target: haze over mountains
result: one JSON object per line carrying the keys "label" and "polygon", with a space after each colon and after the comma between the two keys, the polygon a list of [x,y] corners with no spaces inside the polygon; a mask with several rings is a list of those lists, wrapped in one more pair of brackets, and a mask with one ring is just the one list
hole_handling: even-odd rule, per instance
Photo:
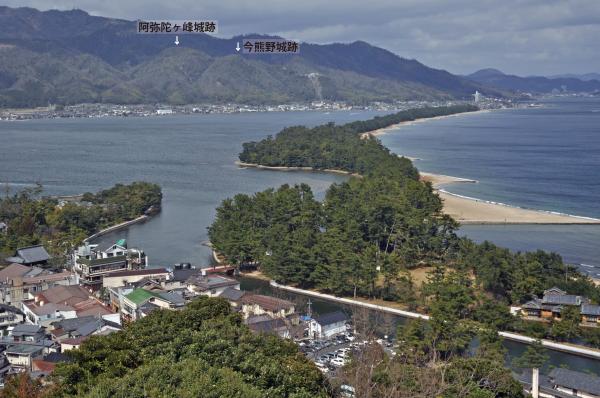
{"label": "haze over mountains", "polygon": [[[591,92],[600,91],[600,81],[592,78],[586,79],[578,78],[574,75],[559,76],[550,78],[539,76],[520,77],[518,76],[505,74],[498,70],[490,68],[480,70],[465,77],[473,81],[489,87],[494,87],[501,90],[505,90],[517,92],[540,93],[561,92],[565,91],[572,92]],[[594,74],[589,74],[585,77],[595,77]]]}
{"label": "haze over mountains", "polygon": [[188,35],[180,37],[181,44],[175,48],[173,35],[137,35],[133,21],[91,16],[82,10],[41,12],[35,9],[0,7],[0,107],[27,107],[45,105],[49,103],[68,104],[87,102],[130,103],[169,103],[174,104],[231,102],[256,104],[335,100],[355,103],[415,99],[425,100],[467,98],[476,90],[488,95],[501,96],[516,88],[471,76],[467,78],[429,67],[360,41],[349,44],[318,45],[302,43],[299,55],[250,56],[237,54],[234,49],[238,41],[259,35],[255,34],[224,39],[206,35]]}

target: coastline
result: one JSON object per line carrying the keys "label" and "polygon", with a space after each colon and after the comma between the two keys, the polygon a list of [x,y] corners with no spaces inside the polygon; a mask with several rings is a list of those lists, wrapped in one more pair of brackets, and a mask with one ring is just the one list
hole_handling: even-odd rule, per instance
{"label": "coastline", "polygon": [[108,227],[93,234],[83,240],[84,244],[85,243],[109,233],[128,227],[134,224],[144,222],[148,220],[151,217],[147,215],[143,215],[131,220],[127,221]]}
{"label": "coastline", "polygon": [[238,160],[234,162],[238,167],[243,168],[255,168],[268,170],[283,171],[297,171],[320,172],[325,172],[330,173],[341,174],[356,177],[362,177],[360,174],[348,172],[343,170],[333,169],[315,169],[311,167],[299,167],[277,166],[268,166],[252,163],[248,163],[242,162]]}
{"label": "coastline", "polygon": [[[421,180],[430,182],[444,204],[444,212],[460,223],[466,225],[516,225],[520,224],[559,225],[580,225],[585,224],[596,225],[600,224],[600,219],[566,214],[542,210],[527,209],[505,204],[473,198],[451,193],[443,189],[443,186],[456,183],[477,183],[478,181],[464,178],[424,172],[420,172]],[[234,163],[241,168],[253,168],[280,171],[303,171],[337,173],[357,177],[362,177],[358,174],[341,170],[329,169],[319,170],[308,167],[267,166],[237,161]]]}
{"label": "coastline", "polygon": [[[522,224],[561,225],[600,224],[600,219],[574,215],[538,209],[527,209],[516,206],[459,195],[446,191],[443,187],[450,184],[461,183],[477,183],[478,181],[464,178],[424,172],[420,172],[421,180],[431,182],[433,187],[444,203],[444,212],[462,224],[479,225],[507,225]],[[457,116],[491,112],[491,110],[480,110],[480,111],[460,113],[429,118],[424,118],[401,123],[362,134],[360,138],[376,137],[387,133],[393,130],[398,130],[405,126],[426,121],[442,119]]]}
{"label": "coastline", "polygon": [[506,204],[456,194],[446,191],[443,187],[447,185],[458,183],[475,183],[479,181],[451,176],[420,172],[421,180],[431,182],[433,187],[444,203],[444,212],[462,224],[480,225],[519,224],[541,224],[546,225],[559,224],[563,225],[600,224],[600,219],[593,218],[542,210],[528,209]]}
{"label": "coastline", "polygon": [[370,137],[375,137],[380,136],[386,134],[390,131],[398,129],[402,127],[419,123],[427,121],[435,120],[439,120],[451,117],[454,117],[462,115],[469,115],[474,114],[487,113],[493,111],[490,109],[484,109],[480,110],[467,112],[456,113],[448,115],[437,116],[428,118],[419,118],[414,120],[401,122],[390,126],[378,129],[363,133],[359,136],[363,139],[366,139]]}
{"label": "coastline", "polygon": [[[427,321],[430,319],[429,315],[400,309],[391,307],[387,305],[376,304],[359,300],[337,296],[280,284],[270,279],[269,285],[274,288],[302,295],[321,299],[348,305],[366,308],[395,315],[406,318],[419,319]],[[592,347],[567,343],[560,343],[552,340],[542,339],[540,341],[543,346],[551,350],[563,352],[595,359],[600,359],[600,350]],[[510,340],[529,345],[535,343],[537,339],[524,335],[516,333],[503,331],[497,331],[498,335],[506,340]]]}

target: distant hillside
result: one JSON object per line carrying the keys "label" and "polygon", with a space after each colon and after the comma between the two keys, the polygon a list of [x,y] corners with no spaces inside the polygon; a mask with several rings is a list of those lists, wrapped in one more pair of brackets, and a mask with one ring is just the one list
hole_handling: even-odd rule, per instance
{"label": "distant hillside", "polygon": [[550,78],[538,76],[526,77],[505,74],[498,70],[489,68],[480,70],[466,77],[474,82],[499,89],[519,92],[540,93],[550,93],[554,91],[563,92],[593,92],[600,91],[600,81],[596,80],[589,80],[587,81],[572,77]]}
{"label": "distant hillside", "polygon": [[0,7],[0,107],[30,107],[51,103],[71,104],[81,102],[142,103],[165,102],[175,104],[202,102],[274,103],[319,100],[335,100],[359,103],[396,100],[469,98],[475,90],[491,95],[503,95],[500,91],[441,70],[434,69],[363,42],[324,45],[302,44],[299,56],[244,56],[233,51],[237,42],[257,34],[222,39],[207,35],[182,36],[179,48],[173,45],[174,36],[168,35],[149,36],[135,34],[135,23],[131,21],[91,16],[82,10],[41,12],[35,9]]}
{"label": "distant hillside", "polygon": [[600,81],[600,73],[588,73],[584,74],[565,74],[550,76],[546,76],[551,79],[560,78],[573,78],[585,81],[596,80]]}

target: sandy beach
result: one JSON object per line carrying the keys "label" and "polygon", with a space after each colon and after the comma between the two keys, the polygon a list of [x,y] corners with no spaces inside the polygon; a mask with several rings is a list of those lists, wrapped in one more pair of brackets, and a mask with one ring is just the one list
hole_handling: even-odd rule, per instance
{"label": "sandy beach", "polygon": [[450,193],[444,190],[443,186],[456,183],[477,183],[477,181],[468,179],[422,172],[421,177],[422,181],[430,181],[444,203],[444,212],[463,224],[600,224],[600,220],[550,212],[527,209],[465,197]]}
{"label": "sandy beach", "polygon": [[[444,203],[444,212],[463,224],[600,224],[600,219],[564,214],[541,210],[525,209],[514,206],[457,195],[444,190],[444,186],[456,183],[477,183],[476,180],[424,172],[420,172],[421,180],[431,182],[434,188]],[[379,136],[407,125],[428,121],[463,115],[467,115],[486,112],[490,112],[490,110],[479,111],[419,119],[413,121],[403,122],[384,128],[361,134],[362,139]],[[239,167],[253,167],[265,169],[287,171],[293,170],[314,171],[311,167],[273,167],[236,162]],[[322,171],[360,176],[339,170],[322,170]],[[418,159],[408,158],[412,160]]]}
{"label": "sandy beach", "polygon": [[368,138],[370,136],[376,137],[387,133],[390,131],[406,126],[427,121],[444,119],[446,118],[459,116],[469,114],[467,115],[476,114],[490,112],[490,110],[480,110],[478,111],[468,112],[439,116],[428,118],[420,118],[415,120],[402,122],[383,128],[367,132],[361,134],[361,138],[364,139]]}

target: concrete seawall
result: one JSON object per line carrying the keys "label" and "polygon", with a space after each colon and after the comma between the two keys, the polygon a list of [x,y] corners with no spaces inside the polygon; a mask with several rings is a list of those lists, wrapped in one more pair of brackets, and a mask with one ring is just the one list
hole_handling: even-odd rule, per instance
{"label": "concrete seawall", "polygon": [[146,215],[141,216],[136,218],[116,225],[111,226],[100,231],[84,239],[84,242],[89,242],[94,239],[106,234],[122,229],[134,224],[138,223],[143,222],[150,218],[150,217]]}
{"label": "concrete seawall", "polygon": [[[295,293],[353,306],[361,307],[383,312],[400,316],[407,318],[428,320],[431,318],[427,315],[364,302],[347,298],[344,298],[285,285],[282,285],[274,281],[270,281],[270,285],[274,288]],[[545,339],[540,342],[546,348],[571,354],[600,360],[600,350],[578,345],[560,343]],[[527,344],[535,343],[536,339],[531,337],[522,335],[515,333],[499,331],[498,334],[505,339]]]}

